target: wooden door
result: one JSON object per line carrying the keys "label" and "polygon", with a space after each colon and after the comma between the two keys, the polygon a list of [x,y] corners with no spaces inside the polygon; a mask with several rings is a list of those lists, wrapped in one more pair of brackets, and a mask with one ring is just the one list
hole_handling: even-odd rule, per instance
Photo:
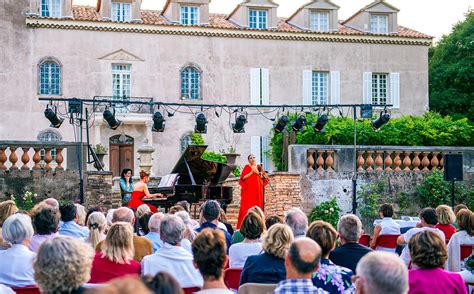
{"label": "wooden door", "polygon": [[120,170],[121,172],[120,165],[120,149],[119,145],[111,144],[110,143],[109,164],[109,169],[113,174],[113,176],[120,176]]}
{"label": "wooden door", "polygon": [[109,150],[110,148],[109,157],[109,169],[113,174],[113,176],[120,176],[120,172],[125,168],[129,168],[134,170],[134,140],[132,137],[125,135],[115,135],[109,139]]}
{"label": "wooden door", "polygon": [[134,156],[133,145],[121,145],[119,150],[120,158],[120,171],[124,169],[125,168],[129,168],[133,170],[134,170]]}

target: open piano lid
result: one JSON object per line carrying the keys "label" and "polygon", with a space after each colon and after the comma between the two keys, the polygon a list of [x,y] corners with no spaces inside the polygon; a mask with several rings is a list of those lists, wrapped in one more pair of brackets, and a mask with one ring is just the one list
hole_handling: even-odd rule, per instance
{"label": "open piano lid", "polygon": [[232,171],[232,169],[226,164],[206,160],[201,158],[202,155],[206,149],[208,145],[188,145],[186,149],[171,172],[172,173],[178,173],[179,177],[178,184],[193,184],[189,171],[191,172],[196,184],[201,185],[206,182],[209,184],[219,184],[225,181]]}

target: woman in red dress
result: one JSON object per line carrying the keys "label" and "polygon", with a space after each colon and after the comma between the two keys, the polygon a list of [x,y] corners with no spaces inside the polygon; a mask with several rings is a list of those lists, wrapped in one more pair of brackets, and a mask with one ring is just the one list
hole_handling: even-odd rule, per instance
{"label": "woman in red dress", "polygon": [[241,200],[239,213],[238,218],[237,228],[240,228],[240,224],[250,208],[254,206],[259,206],[263,211],[264,207],[264,188],[268,183],[268,179],[263,179],[262,176],[263,170],[262,166],[256,163],[255,159],[255,155],[251,154],[248,157],[249,164],[245,165],[244,169],[242,170],[239,183],[241,187]]}
{"label": "woman in red dress", "polygon": [[[147,184],[149,181],[149,176],[150,174],[142,170],[140,173],[140,181],[134,185],[133,191],[131,195],[131,199],[129,203],[128,202],[128,207],[132,208],[137,210],[140,205],[145,204],[141,199],[154,199],[159,198],[164,195],[158,193],[150,194],[148,189]],[[147,204],[152,212],[155,213],[157,210],[155,206]]]}

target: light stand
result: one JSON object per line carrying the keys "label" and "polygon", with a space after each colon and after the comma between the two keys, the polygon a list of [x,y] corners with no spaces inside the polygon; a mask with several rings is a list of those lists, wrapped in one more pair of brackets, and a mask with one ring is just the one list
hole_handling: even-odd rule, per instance
{"label": "light stand", "polygon": [[354,174],[352,178],[352,213],[356,215],[357,207],[357,181],[358,177],[357,168],[357,117],[356,110],[357,110],[356,106],[353,106],[353,120],[354,126],[353,124],[354,134],[353,150],[354,156],[353,164],[354,166]]}

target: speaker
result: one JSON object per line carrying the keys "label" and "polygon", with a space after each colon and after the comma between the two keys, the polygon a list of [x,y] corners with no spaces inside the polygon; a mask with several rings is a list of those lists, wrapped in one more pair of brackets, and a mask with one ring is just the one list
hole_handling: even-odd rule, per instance
{"label": "speaker", "polygon": [[444,180],[449,181],[462,181],[463,179],[463,158],[462,154],[445,154],[444,157]]}

